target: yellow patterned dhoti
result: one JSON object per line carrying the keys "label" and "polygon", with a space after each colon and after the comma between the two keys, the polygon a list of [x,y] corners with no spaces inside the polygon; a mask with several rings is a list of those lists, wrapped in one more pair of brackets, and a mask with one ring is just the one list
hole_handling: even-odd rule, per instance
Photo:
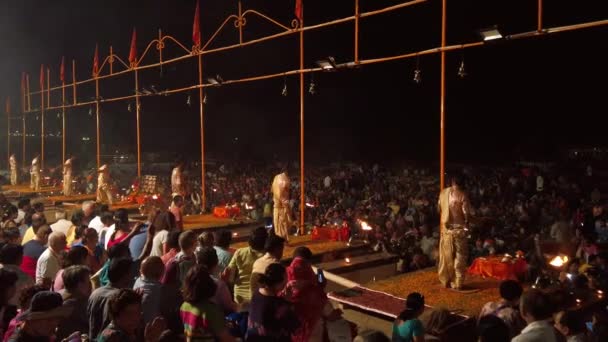
{"label": "yellow patterned dhoti", "polygon": [[64,175],[63,180],[63,192],[64,196],[71,196],[72,186],[72,176],[70,175]]}
{"label": "yellow patterned dhoti", "polygon": [[275,207],[273,211],[273,222],[275,235],[279,236],[283,238],[288,242],[288,229],[291,224],[291,220],[290,211],[288,207]]}
{"label": "yellow patterned dhoti", "polygon": [[449,230],[445,228],[442,230],[439,248],[439,253],[438,276],[441,283],[445,286],[450,286],[453,288],[461,288],[464,281],[465,273],[467,269],[468,249],[467,232],[462,228]]}
{"label": "yellow patterned dhoti", "polygon": [[40,173],[38,172],[32,172],[31,175],[30,189],[32,190],[39,191],[40,189]]}
{"label": "yellow patterned dhoti", "polygon": [[11,167],[10,176],[10,181],[13,186],[17,185],[17,170],[12,168]]}
{"label": "yellow patterned dhoti", "polygon": [[112,195],[108,186],[106,185],[97,188],[97,202],[106,204],[111,205],[112,205],[113,201],[112,200]]}

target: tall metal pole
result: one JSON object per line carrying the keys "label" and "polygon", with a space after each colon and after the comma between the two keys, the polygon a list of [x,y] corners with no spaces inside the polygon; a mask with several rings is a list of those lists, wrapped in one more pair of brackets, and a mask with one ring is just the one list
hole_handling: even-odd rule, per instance
{"label": "tall metal pole", "polygon": [[[441,54],[441,75],[440,88],[441,86],[440,95],[440,190],[443,190],[445,186],[445,64],[446,52],[442,49]],[[442,11],[441,46],[443,48],[446,46],[446,4],[447,0],[442,0]]]}
{"label": "tall metal pole", "polygon": [[31,98],[30,89],[29,74],[26,74],[26,85],[27,91],[26,89],[27,99],[27,110],[30,111],[31,111]]}
{"label": "tall metal pole", "polygon": [[45,154],[44,145],[44,139],[45,129],[44,125],[45,111],[45,98],[44,87],[42,83],[41,85],[41,93],[40,91],[41,97],[41,146],[41,169],[44,169]]}
{"label": "tall metal pole", "polygon": [[10,154],[11,156],[10,143],[11,139],[10,138],[10,123],[11,119],[10,106],[10,98],[11,97],[7,98],[7,125],[7,157],[8,165],[7,169],[11,170],[10,169]]}
{"label": "tall metal pole", "polygon": [[198,58],[199,80],[199,103],[200,125],[201,152],[201,201],[202,211],[206,211],[206,200],[205,177],[205,158],[204,119],[204,96],[202,87],[203,83],[202,55],[199,51]]}
{"label": "tall metal pole", "polygon": [[354,36],[355,34],[354,41],[354,63],[357,64],[359,63],[359,17],[360,13],[359,6],[359,0],[355,0],[355,31]]}
{"label": "tall metal pole", "polygon": [[136,110],[136,128],[137,150],[137,172],[138,178],[141,178],[141,145],[140,136],[140,104],[139,89],[138,72],[135,68],[135,88]]}
{"label": "tall metal pole", "polygon": [[101,166],[100,161],[100,113],[99,92],[99,79],[97,75],[95,75],[96,97],[96,145],[97,165],[98,170]]}
{"label": "tall metal pole", "polygon": [[300,221],[299,230],[300,234],[304,234],[305,214],[305,207],[306,209],[305,200],[305,157],[304,153],[305,149],[304,142],[304,94],[304,42],[304,31],[303,29],[304,25],[303,14],[304,10],[302,8],[302,17],[300,21],[300,87]]}
{"label": "tall metal pole", "polygon": [[24,112],[22,119],[22,168],[25,168],[26,152],[26,121],[25,114]]}
{"label": "tall metal pole", "polygon": [[76,81],[76,64],[74,59],[72,62],[72,68],[73,92],[73,105],[76,105],[77,103]]}
{"label": "tall metal pole", "polygon": [[542,31],[543,23],[543,0],[538,0],[538,11],[537,16],[538,14],[537,23],[537,31],[540,32]]}
{"label": "tall metal pole", "polygon": [[66,103],[65,96],[65,81],[62,81],[62,163],[65,162],[66,158],[66,122],[65,113],[66,115],[65,107]]}

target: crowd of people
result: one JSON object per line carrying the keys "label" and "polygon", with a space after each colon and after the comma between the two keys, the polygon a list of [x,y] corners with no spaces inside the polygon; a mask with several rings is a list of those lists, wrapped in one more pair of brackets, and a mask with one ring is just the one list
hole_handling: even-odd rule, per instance
{"label": "crowd of people", "polygon": [[285,241],[264,227],[255,228],[246,247],[235,250],[230,247],[232,235],[229,231],[199,234],[179,229],[176,220],[175,202],[182,200],[176,196],[171,210],[153,210],[145,222],[131,223],[125,210],[109,211],[107,206],[98,206],[93,202],[86,202],[67,220],[63,211],[57,211],[57,221],[50,225],[45,221],[44,208],[35,209],[25,200],[19,202],[19,208],[6,204],[2,223],[0,252],[0,337],[5,341],[174,341],[186,339],[190,341],[234,341],[238,339],[252,341],[294,341],[322,340],[325,333],[323,321],[340,319],[341,312],[330,305],[324,292],[325,281],[319,281],[312,267],[312,253],[307,247],[297,247],[292,262],[287,267],[281,264]]}
{"label": "crowd of people", "polygon": [[[247,215],[268,225],[253,230],[248,247],[231,250],[231,232],[197,234],[182,230],[182,217],[188,209],[189,200],[175,195],[168,210],[152,210],[144,222],[132,224],[125,209],[110,213],[108,206],[86,202],[68,218],[66,212],[58,209],[55,223],[47,224],[44,205],[21,199],[14,205],[1,195],[2,220],[0,224],[0,333],[6,341],[62,341],[85,335],[88,340],[117,341],[234,340],[238,338],[254,341],[323,341],[325,323],[340,319],[341,313],[330,305],[324,291],[325,284],[312,270],[310,249],[298,247],[289,266],[281,265],[285,240],[266,229],[272,222],[272,199],[269,185],[276,168],[233,168],[222,166],[208,171],[209,205],[240,204]],[[580,172],[538,167],[500,168],[462,168],[471,212],[469,261],[484,255],[522,254],[529,266],[521,281],[534,282],[536,289],[523,291],[519,282],[507,281],[500,286],[501,300],[483,307],[478,323],[478,335],[485,341],[503,336],[499,340],[543,341],[552,325],[570,341],[605,337],[605,309],[593,311],[593,320],[586,321],[569,310],[559,311],[539,288],[554,285],[546,270],[546,254],[569,256],[569,261],[559,276],[560,287],[582,294],[592,291],[608,291],[608,256],[605,251],[608,229],[601,177],[588,168]],[[435,265],[439,240],[437,190],[439,181],[427,168],[389,168],[349,164],[308,170],[305,202],[307,229],[348,225],[352,236],[371,242],[374,248],[400,255],[399,270],[405,272]],[[407,297],[405,310],[395,322],[392,339],[398,341],[419,341],[431,328],[416,321],[424,309],[424,296],[416,293]],[[292,168],[290,209],[295,217],[299,216],[299,179]],[[361,222],[369,223],[373,231],[361,230]]]}

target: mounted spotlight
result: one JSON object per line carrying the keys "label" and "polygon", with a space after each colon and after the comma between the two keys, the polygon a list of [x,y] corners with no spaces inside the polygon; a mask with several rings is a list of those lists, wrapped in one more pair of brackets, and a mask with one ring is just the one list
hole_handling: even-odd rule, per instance
{"label": "mounted spotlight", "polygon": [[422,76],[420,68],[420,60],[419,56],[417,56],[416,63],[416,67],[414,71],[414,75],[413,80],[416,84],[420,84],[422,80]]}
{"label": "mounted spotlight", "polygon": [[281,95],[285,97],[288,95],[288,91],[287,86],[286,77],[284,80],[284,85],[282,90]]}
{"label": "mounted spotlight", "polygon": [[458,72],[458,76],[461,78],[465,78],[467,75],[467,71],[466,73],[464,59],[463,57],[459,66]]}
{"label": "mounted spotlight", "polygon": [[192,95],[188,94],[186,104],[189,106],[191,106],[191,96]]}
{"label": "mounted spotlight", "polygon": [[203,104],[207,104],[207,95],[205,92],[203,99]]}
{"label": "mounted spotlight", "polygon": [[316,85],[314,81],[314,74],[312,74],[311,77],[311,79],[308,91],[311,95],[315,95],[316,93]]}
{"label": "mounted spotlight", "polygon": [[93,111],[92,107],[90,107],[88,112],[89,116],[92,116],[93,112]]}
{"label": "mounted spotlight", "polygon": [[320,60],[315,63],[325,71],[335,71],[338,67],[335,61],[335,57],[330,56],[326,59]]}
{"label": "mounted spotlight", "polygon": [[216,77],[213,77],[207,78],[208,83],[215,86],[221,86],[224,81],[221,77],[220,75],[216,75]]}
{"label": "mounted spotlight", "polygon": [[503,37],[502,33],[501,33],[496,25],[491,27],[479,30],[479,34],[480,34],[484,41],[492,41],[500,39],[504,38]]}
{"label": "mounted spotlight", "polygon": [[132,107],[131,103],[128,103],[128,107],[127,108],[128,112],[132,112]]}

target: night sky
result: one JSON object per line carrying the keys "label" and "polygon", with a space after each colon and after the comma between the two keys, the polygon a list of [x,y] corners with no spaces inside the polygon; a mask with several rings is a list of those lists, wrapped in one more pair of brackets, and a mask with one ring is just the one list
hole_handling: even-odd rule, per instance
{"label": "night sky", "polygon": [[[514,41],[447,53],[447,161],[513,161],[525,154],[538,159],[550,158],[560,146],[604,145],[608,133],[606,101],[608,72],[608,26],[537,38]],[[416,60],[411,59],[332,73],[317,73],[313,76],[319,93],[306,96],[306,155],[308,161],[363,160],[437,160],[439,147],[439,54],[420,57],[422,81],[418,86],[412,81]],[[58,86],[61,56],[77,61],[77,79],[90,78],[94,47],[98,42],[102,61],[111,46],[126,61],[133,27],[137,28],[139,53],[158,35],[158,27],[190,47],[195,0],[58,0],[54,1],[8,0],[0,2],[0,35],[3,49],[0,58],[0,99],[11,95],[14,109],[18,108],[20,72],[29,71],[31,90],[37,90],[40,64],[50,65],[52,84]],[[275,157],[296,160],[299,156],[299,111],[297,75],[287,79],[288,96],[282,97],[283,78],[209,89],[206,110],[206,150],[214,158],[269,159]],[[440,46],[441,0],[431,0],[422,4],[361,20],[360,59],[376,58]],[[143,153],[159,152],[165,155],[186,154],[195,160],[199,154],[198,95],[192,92],[192,107],[186,105],[187,93],[142,99]],[[536,0],[452,0],[448,2],[448,45],[479,40],[476,30],[496,24],[507,34],[536,29]],[[225,80],[297,69],[298,65],[298,34],[268,42],[204,57],[205,78],[219,73]],[[354,22],[305,33],[306,67],[313,67],[316,60],[333,55],[339,63],[352,61]],[[102,152],[135,151],[135,112],[127,112],[127,101],[102,106]],[[608,18],[605,1],[545,1],[544,27],[552,27]],[[140,87],[163,89],[192,85],[197,82],[196,58],[182,62],[141,73]],[[94,144],[82,144],[81,136],[94,136],[95,117],[89,115],[89,106],[68,111],[68,153],[95,155]],[[354,0],[305,0],[305,23],[309,25],[353,15]],[[228,14],[236,12],[237,0],[201,0],[201,25],[203,41],[207,40]],[[293,18],[294,0],[246,0],[243,7],[256,9],[287,25]],[[104,99],[134,92],[133,74],[99,82]],[[243,37],[248,40],[278,32],[272,25],[250,16]],[[212,46],[217,47],[238,43],[238,32],[230,22]],[[376,9],[404,1],[361,0],[361,12]],[[46,114],[48,131],[60,131],[58,111]],[[79,101],[90,101],[94,95],[94,83],[79,89]],[[60,140],[48,140],[48,159],[59,158]],[[166,59],[182,53],[169,43],[164,53]],[[468,76],[461,80],[456,73],[463,57]],[[39,132],[39,121],[31,114],[29,132]],[[6,136],[6,119],[0,120],[1,138]],[[30,143],[28,155],[39,145],[38,137]],[[158,60],[153,52],[142,63],[147,64]],[[52,94],[54,106],[60,103],[60,92]],[[39,96],[32,96],[32,107],[38,107]],[[13,138],[14,148],[20,148],[20,138]],[[71,80],[70,67],[66,77]]]}

